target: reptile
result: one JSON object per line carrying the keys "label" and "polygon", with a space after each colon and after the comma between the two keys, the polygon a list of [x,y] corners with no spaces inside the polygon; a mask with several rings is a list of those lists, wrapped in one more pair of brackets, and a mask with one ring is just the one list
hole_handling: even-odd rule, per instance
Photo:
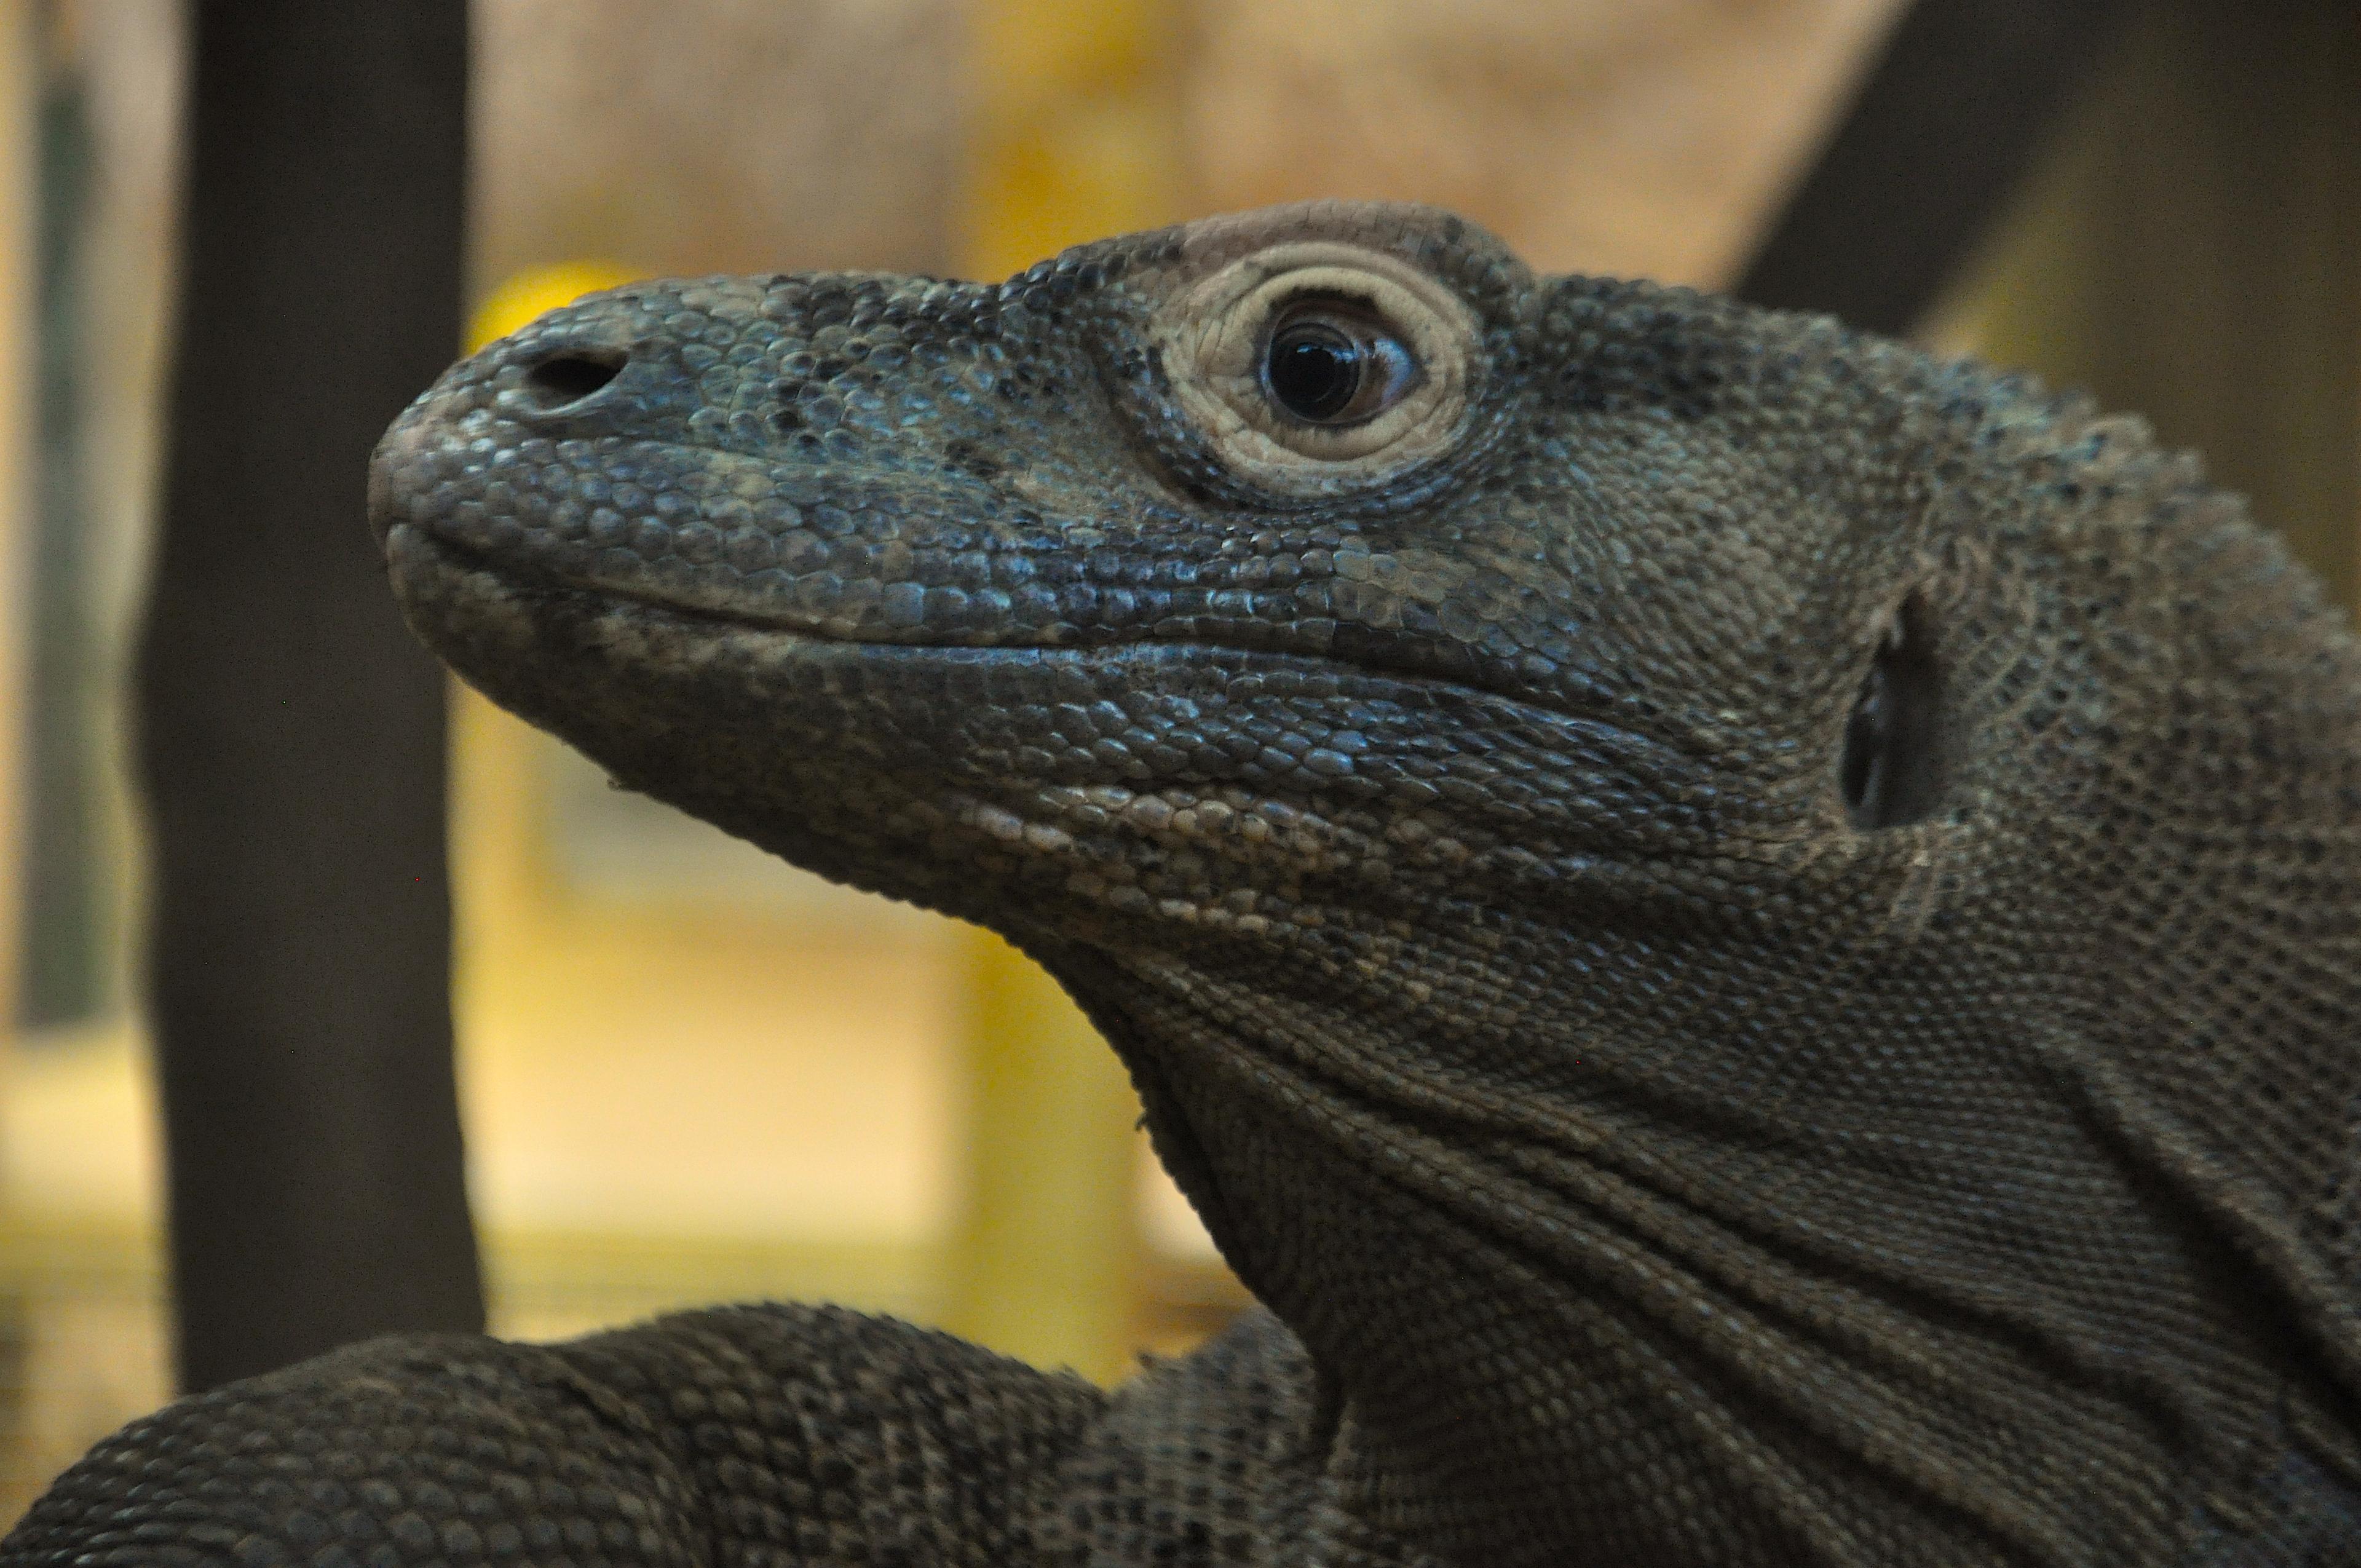
{"label": "reptile", "polygon": [[1137,1084],[1153,1145],[1260,1306],[1207,1345],[1106,1392],[894,1320],[787,1304],[703,1310],[555,1345],[395,1337],[177,1403],[131,1425],[67,1472],[0,1548],[4,1568],[167,1564],[2361,1564],[2361,648],[2312,579],[2187,456],[2077,396],[1803,317],[1640,282],[1535,274],[1479,228],[1422,207],[1317,203],[1087,244],[996,285],[857,273],[649,282],[585,298],[460,363],[399,419],[374,459],[369,508],[408,620],[469,682],[642,789],[823,874],[995,927],[1048,967],[1101,1028]]}

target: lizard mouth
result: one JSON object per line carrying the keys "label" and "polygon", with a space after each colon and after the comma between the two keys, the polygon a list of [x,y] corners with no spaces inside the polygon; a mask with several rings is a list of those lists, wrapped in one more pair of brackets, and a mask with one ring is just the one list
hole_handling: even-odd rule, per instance
{"label": "lizard mouth", "polygon": [[[386,559],[399,570],[406,557],[426,556],[458,573],[481,575],[522,596],[546,591],[639,607],[732,636],[755,635],[854,649],[1083,661],[1114,657],[1177,659],[1246,672],[1290,672],[1303,677],[1350,681],[1356,695],[1422,706],[1476,703],[1490,709],[1486,727],[1535,723],[1587,747],[1611,748],[1627,757],[1654,757],[1672,768],[1688,765],[1710,749],[1677,735],[1648,735],[1629,727],[1627,715],[1606,718],[1609,700],[1543,699],[1455,671],[1438,670],[1434,646],[1426,641],[1334,621],[1329,641],[1317,641],[1287,624],[1257,620],[1156,626],[1087,625],[1036,628],[1009,624],[957,630],[843,620],[786,605],[721,601],[695,584],[582,570],[564,559],[540,560],[455,538],[431,517],[379,523]],[[917,583],[885,585],[923,595]]]}
{"label": "lizard mouth", "polygon": [[1411,671],[1371,666],[1356,660],[1210,635],[1170,636],[1098,628],[1070,638],[1033,637],[1013,629],[1005,635],[931,636],[867,628],[842,629],[794,610],[716,605],[709,598],[650,581],[625,583],[517,560],[514,554],[456,541],[428,523],[394,522],[383,531],[384,551],[399,582],[404,567],[422,566],[453,577],[489,579],[513,598],[552,594],[653,611],[676,623],[708,626],[719,634],[764,636],[792,642],[890,652],[1079,660],[1123,655],[1224,661],[1259,670],[1287,669],[1346,677],[1396,693],[1422,691],[1513,701],[1478,687]]}
{"label": "lizard mouth", "polygon": [[[1435,612],[1408,599],[1373,615],[1342,613],[1345,598],[1369,597],[1340,570],[1338,605],[1307,610],[1297,594],[1312,576],[1273,577],[1267,583],[1152,561],[1135,578],[1108,577],[1077,564],[1118,526],[1084,518],[1027,523],[993,491],[961,482],[896,481],[883,490],[815,485],[779,488],[731,532],[753,552],[744,562],[727,555],[724,517],[693,510],[669,520],[602,502],[604,531],[576,519],[561,528],[552,497],[488,477],[482,490],[514,489],[506,502],[451,485],[453,465],[482,462],[444,425],[414,410],[388,433],[370,466],[370,521],[389,559],[410,540],[524,589],[555,588],[653,607],[710,625],[834,643],[1049,652],[1167,645],[1247,659],[1356,673],[1398,690],[1474,697],[1615,736],[1615,745],[1689,753],[1698,746],[1672,724],[1652,738],[1628,732],[1631,716],[1604,684],[1561,670],[1540,690],[1472,644],[1419,624]],[[663,474],[708,448],[639,437],[609,439],[615,473]],[[777,484],[768,466],[735,457],[721,472],[734,482]],[[902,515],[898,534],[859,535],[853,516]],[[1046,555],[1031,532],[1058,530]]]}

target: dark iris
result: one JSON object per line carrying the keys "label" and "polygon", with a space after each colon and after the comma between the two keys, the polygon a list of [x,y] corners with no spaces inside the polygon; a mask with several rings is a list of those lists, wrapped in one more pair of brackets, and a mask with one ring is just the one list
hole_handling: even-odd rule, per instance
{"label": "dark iris", "polygon": [[1367,358],[1360,345],[1344,332],[1324,323],[1311,321],[1289,324],[1272,335],[1266,356],[1265,376],[1271,396],[1290,413],[1309,422],[1332,421],[1354,403],[1364,377]]}

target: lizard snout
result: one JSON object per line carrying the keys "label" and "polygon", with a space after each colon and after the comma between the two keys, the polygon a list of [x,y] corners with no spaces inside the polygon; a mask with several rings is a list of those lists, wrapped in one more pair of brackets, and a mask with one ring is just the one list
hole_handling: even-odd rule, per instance
{"label": "lizard snout", "polygon": [[418,404],[413,404],[391,427],[373,453],[368,471],[367,505],[369,526],[380,554],[386,550],[391,527],[406,519],[409,496],[403,478],[419,456],[425,441]]}
{"label": "lizard snout", "polygon": [[511,525],[467,540],[477,547],[492,548],[515,532],[519,454],[560,438],[664,437],[680,409],[679,346],[633,315],[630,298],[598,297],[549,313],[463,360],[401,413],[379,444],[371,466],[369,511],[380,550],[394,526],[409,521],[439,532],[464,517],[490,527],[495,515]]}

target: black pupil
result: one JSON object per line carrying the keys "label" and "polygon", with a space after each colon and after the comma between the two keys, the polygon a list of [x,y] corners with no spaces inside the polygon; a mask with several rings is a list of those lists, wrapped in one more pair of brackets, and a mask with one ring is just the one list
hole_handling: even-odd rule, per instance
{"label": "black pupil", "polygon": [[1268,353],[1266,373],[1270,391],[1282,407],[1300,419],[1316,422],[1333,419],[1351,404],[1362,380],[1364,356],[1358,344],[1336,328],[1315,322],[1287,326],[1273,336]]}

